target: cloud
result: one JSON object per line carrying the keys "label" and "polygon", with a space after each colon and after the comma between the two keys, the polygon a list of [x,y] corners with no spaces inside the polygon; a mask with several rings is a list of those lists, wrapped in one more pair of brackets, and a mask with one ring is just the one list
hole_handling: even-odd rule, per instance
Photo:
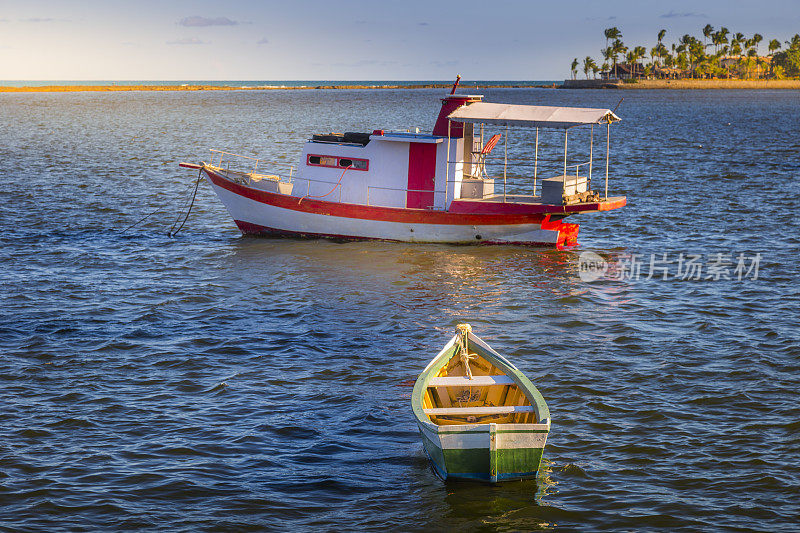
{"label": "cloud", "polygon": [[181,19],[178,23],[179,25],[187,27],[197,27],[220,26],[231,26],[238,25],[239,22],[223,17],[210,18],[198,16],[192,16]]}
{"label": "cloud", "polygon": [[22,22],[41,23],[49,22],[53,22],[57,20],[58,19],[50,18],[28,18],[26,19],[21,19]]}
{"label": "cloud", "polygon": [[416,25],[421,26],[429,26],[429,23],[427,22],[420,22]]}
{"label": "cloud", "polygon": [[708,16],[700,13],[692,12],[685,12],[679,13],[673,10],[669,11],[671,12],[660,15],[660,18],[688,18],[693,17],[704,18]]}
{"label": "cloud", "polygon": [[257,42],[258,45],[264,45],[269,44],[269,40],[265,37],[264,37]]}
{"label": "cloud", "polygon": [[195,38],[184,38],[172,41],[168,41],[167,44],[174,45],[193,45],[208,44],[208,43],[199,39]]}

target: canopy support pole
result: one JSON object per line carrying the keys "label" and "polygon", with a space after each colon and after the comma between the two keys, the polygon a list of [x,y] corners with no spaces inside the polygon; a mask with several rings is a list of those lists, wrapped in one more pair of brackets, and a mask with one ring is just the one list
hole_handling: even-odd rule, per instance
{"label": "canopy support pole", "polygon": [[504,145],[504,177],[503,198],[503,202],[506,202],[506,189],[507,167],[507,160],[508,128],[508,124],[506,124],[505,140]]}
{"label": "canopy support pole", "polygon": [[539,129],[540,128],[536,127],[535,148],[535,157],[534,172],[533,195],[535,198],[536,194],[536,186],[538,167],[538,149],[539,141],[538,143],[539,133]]}
{"label": "canopy support pole", "polygon": [[605,189],[605,200],[609,199],[608,198],[608,183],[609,165],[610,131],[610,121],[607,125],[607,130],[606,163]]}
{"label": "canopy support pole", "polygon": [[[444,203],[445,210],[449,209],[448,208],[448,189],[449,177],[450,155],[451,150],[450,148],[451,126],[451,122],[452,121],[448,120],[447,135],[447,143],[446,166],[445,196]],[[455,190],[455,184],[454,186],[454,192]],[[454,200],[455,198],[455,192],[454,194]]]}
{"label": "canopy support pole", "polygon": [[[478,173],[479,177],[483,179],[486,177],[485,164],[485,156],[480,161],[480,165],[478,169]],[[482,152],[484,145],[484,124],[480,122],[480,138],[479,145]]]}
{"label": "canopy support pole", "polygon": [[591,189],[592,170],[593,166],[593,123],[590,127],[590,152],[589,169],[589,173],[587,186],[587,190]]}

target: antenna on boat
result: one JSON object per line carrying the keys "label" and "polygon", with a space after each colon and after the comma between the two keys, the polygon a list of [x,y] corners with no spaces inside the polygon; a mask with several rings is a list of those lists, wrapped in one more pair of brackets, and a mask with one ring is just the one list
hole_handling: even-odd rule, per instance
{"label": "antenna on boat", "polygon": [[612,113],[615,113],[618,108],[621,104],[624,99],[624,98],[625,97],[621,98],[617,105],[615,107],[612,111]]}
{"label": "antenna on boat", "polygon": [[458,74],[456,79],[451,90],[450,95],[453,95],[455,92],[459,84],[461,78],[460,74]]}
{"label": "antenna on boat", "polygon": [[460,348],[459,357],[465,370],[465,374],[468,379],[472,381],[473,377],[469,364],[469,360],[475,358],[475,356],[470,356],[468,352],[468,337],[472,329],[470,324],[458,324],[456,327],[456,334],[461,336],[459,340]]}

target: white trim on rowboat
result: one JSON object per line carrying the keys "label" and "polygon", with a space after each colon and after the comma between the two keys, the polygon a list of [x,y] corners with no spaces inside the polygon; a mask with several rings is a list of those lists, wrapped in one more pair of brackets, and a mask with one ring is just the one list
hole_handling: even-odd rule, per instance
{"label": "white trim on rowboat", "polygon": [[507,406],[485,407],[470,407],[448,408],[432,408],[424,409],[425,414],[437,416],[448,415],[492,415],[518,413],[525,413],[534,412],[534,407],[530,405],[525,406]]}
{"label": "white trim on rowboat", "polygon": [[513,385],[515,382],[509,376],[503,375],[488,375],[484,376],[473,376],[472,380],[464,377],[432,377],[427,385],[432,387],[436,386],[452,387],[463,386],[481,386],[504,385]]}

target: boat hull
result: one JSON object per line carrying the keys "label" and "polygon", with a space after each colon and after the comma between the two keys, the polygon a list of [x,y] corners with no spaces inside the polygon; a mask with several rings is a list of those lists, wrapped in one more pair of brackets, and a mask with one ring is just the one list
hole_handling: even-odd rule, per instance
{"label": "boat hull", "polygon": [[577,244],[578,225],[564,223],[545,214],[495,214],[453,213],[424,209],[394,208],[337,203],[268,192],[244,186],[206,167],[203,170],[209,182],[243,234],[250,235],[319,238],[330,238],[340,240],[375,240],[428,243],[487,244],[514,244],[544,246],[563,248]]}
{"label": "boat hull", "polygon": [[533,478],[537,477],[549,429],[548,424],[500,424],[495,428],[490,428],[488,424],[476,426],[438,426],[431,424],[418,423],[425,451],[436,474],[444,480],[468,480],[490,482],[506,481]]}
{"label": "boat hull", "polygon": [[415,383],[412,393],[412,407],[425,451],[436,474],[444,480],[466,480],[495,482],[534,478],[538,475],[544,449],[551,426],[549,410],[544,399],[531,381],[511,363],[476,336],[469,332],[469,345],[482,357],[494,365],[519,388],[531,402],[531,408],[537,417],[531,420],[502,423],[435,423],[428,414],[438,409],[426,409],[423,398],[429,387],[442,387],[441,383],[434,385],[432,380],[450,361],[457,347],[457,337],[452,338],[422,372]]}

